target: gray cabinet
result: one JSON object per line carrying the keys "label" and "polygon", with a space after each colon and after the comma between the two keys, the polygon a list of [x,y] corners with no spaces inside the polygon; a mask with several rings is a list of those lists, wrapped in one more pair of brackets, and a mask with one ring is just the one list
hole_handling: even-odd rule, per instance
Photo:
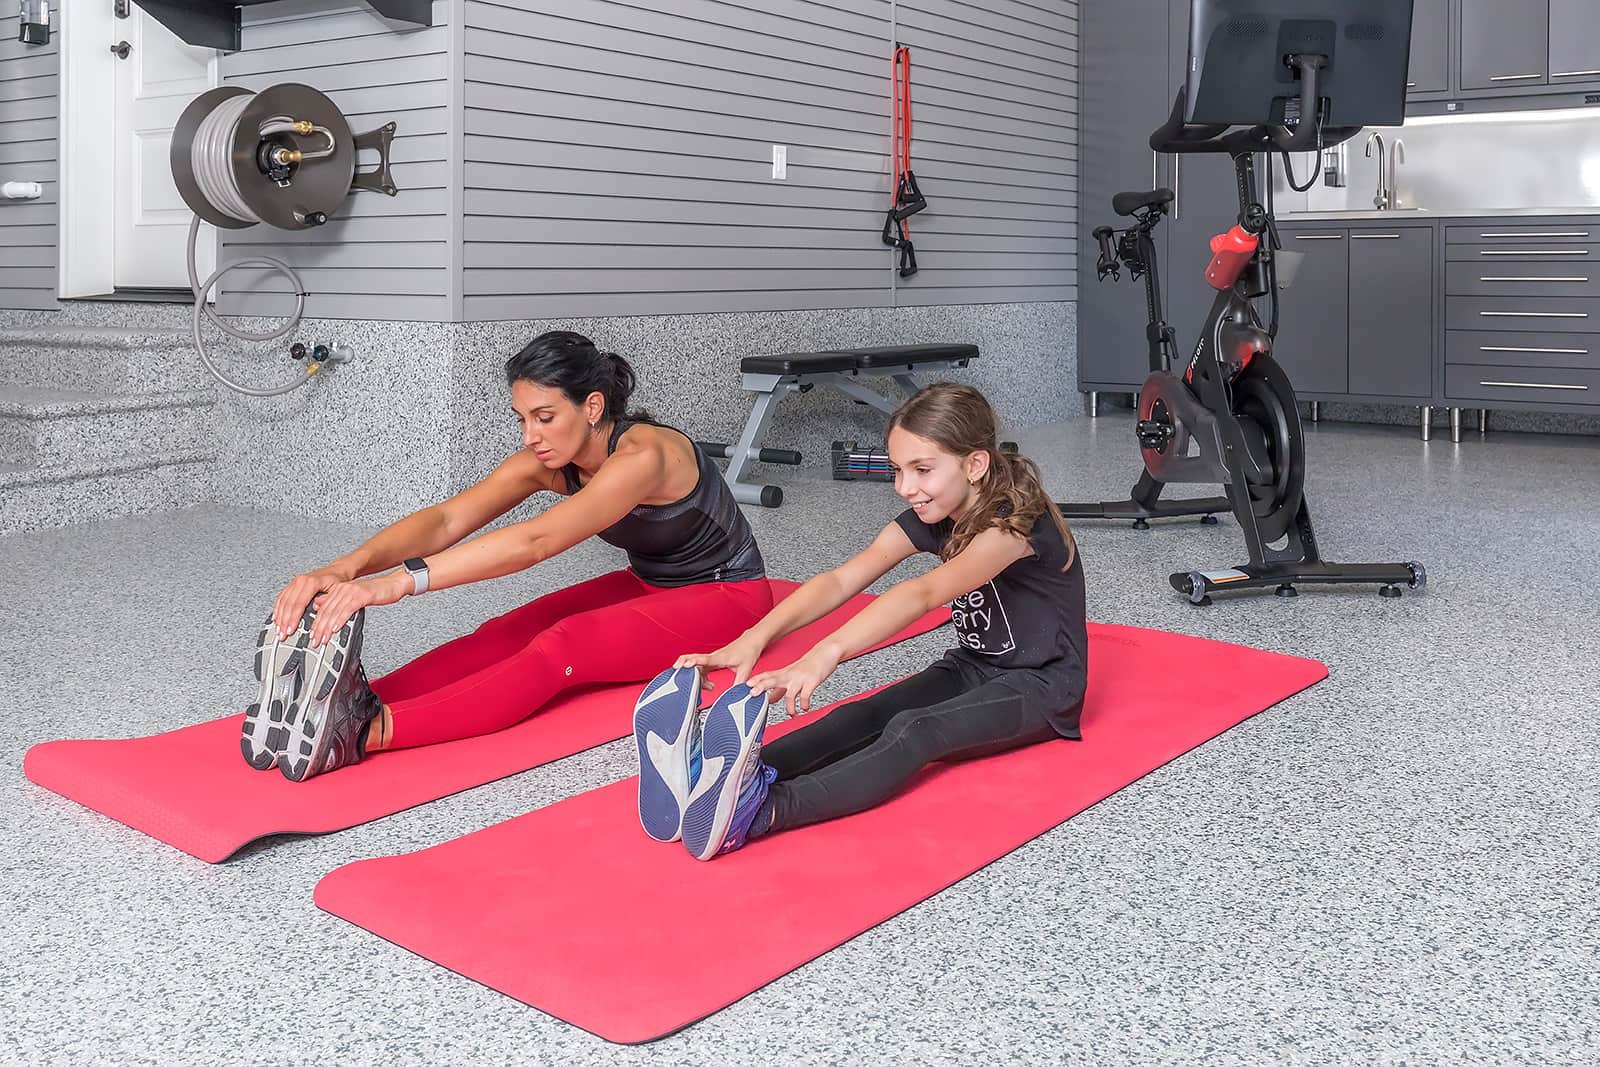
{"label": "gray cabinet", "polygon": [[1547,0],[1461,0],[1461,40],[1460,85],[1463,90],[1484,89],[1510,89],[1548,84],[1551,9]]}
{"label": "gray cabinet", "polygon": [[1450,0],[1414,0],[1407,91],[1408,95],[1449,92],[1450,84]]}
{"label": "gray cabinet", "polygon": [[[1122,0],[1084,4],[1080,10],[1080,139],[1083,162],[1080,167],[1078,244],[1079,254],[1078,365],[1080,385],[1086,389],[1137,389],[1149,373],[1146,337],[1147,314],[1143,283],[1132,283],[1124,271],[1121,282],[1094,280],[1099,247],[1091,232],[1100,225],[1119,227],[1127,222],[1113,214],[1110,201],[1117,192],[1155,188],[1163,183],[1166,163],[1149,148],[1149,134],[1170,110],[1172,99],[1165,70],[1169,0]],[[1166,226],[1156,230],[1158,258],[1166,282]]]}
{"label": "gray cabinet", "polygon": [[1312,400],[1324,395],[1342,395],[1348,392],[1349,294],[1349,236],[1341,229],[1284,235],[1284,250],[1305,255],[1289,288],[1280,291],[1280,326],[1271,354],[1287,373],[1298,395]]}
{"label": "gray cabinet", "polygon": [[1551,86],[1600,82],[1600,4],[1593,0],[1549,0],[1548,74]]}
{"label": "gray cabinet", "polygon": [[1427,399],[1432,393],[1433,305],[1433,230],[1425,227],[1350,231],[1348,250],[1349,277],[1348,390],[1354,395]]}
{"label": "gray cabinet", "polygon": [[1428,226],[1378,226],[1347,229],[1335,228],[1283,233],[1285,250],[1305,255],[1291,286],[1280,293],[1280,329],[1272,354],[1287,372],[1298,393],[1310,400],[1337,397],[1428,400],[1432,394],[1434,335],[1434,230]]}
{"label": "gray cabinet", "polygon": [[1095,282],[1093,268],[1099,253],[1091,232],[1100,225],[1123,226],[1127,221],[1112,214],[1111,197],[1118,192],[1168,186],[1175,190],[1173,213],[1155,233],[1167,321],[1177,330],[1180,354],[1190,351],[1215,294],[1204,280],[1210,237],[1234,224],[1238,202],[1229,158],[1218,155],[1158,156],[1149,149],[1149,134],[1165,121],[1184,78],[1190,0],[1097,0],[1079,6],[1080,52],[1080,92],[1078,373],[1081,390],[1134,391],[1149,374],[1143,283]]}

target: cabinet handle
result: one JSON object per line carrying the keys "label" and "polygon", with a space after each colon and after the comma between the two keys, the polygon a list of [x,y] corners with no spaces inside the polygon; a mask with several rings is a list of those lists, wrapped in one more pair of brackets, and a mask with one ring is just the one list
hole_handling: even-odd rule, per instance
{"label": "cabinet handle", "polygon": [[1480,233],[1480,238],[1517,238],[1522,239],[1546,237],[1569,237],[1586,238],[1590,236],[1588,231],[1553,232],[1490,232]]}
{"label": "cabinet handle", "polygon": [[1580,70],[1576,71],[1551,72],[1551,77],[1555,78],[1560,77],[1585,77],[1600,76],[1600,70]]}
{"label": "cabinet handle", "polygon": [[1574,312],[1534,312],[1512,311],[1480,311],[1479,316],[1484,317],[1516,317],[1541,318],[1585,319],[1589,317],[1588,313]]}
{"label": "cabinet handle", "polygon": [[1351,234],[1351,240],[1362,239],[1400,239],[1401,234]]}
{"label": "cabinet handle", "polygon": [[1586,256],[1591,253],[1587,250],[1525,250],[1508,250],[1500,251],[1480,250],[1479,254],[1486,257],[1503,256]]}
{"label": "cabinet handle", "polygon": [[1172,203],[1172,212],[1171,217],[1175,222],[1181,218],[1181,202],[1182,198],[1181,185],[1181,154],[1173,154],[1173,189],[1174,197]]}
{"label": "cabinet handle", "polygon": [[1320,240],[1343,240],[1343,234],[1322,234],[1320,235],[1296,235],[1296,240],[1306,241],[1307,240],[1315,241]]}
{"label": "cabinet handle", "polygon": [[1556,276],[1482,276],[1478,279],[1482,282],[1530,282],[1553,283],[1589,283],[1590,278],[1583,276],[1572,276],[1566,277]]}
{"label": "cabinet handle", "polygon": [[1488,352],[1523,353],[1538,354],[1564,354],[1585,355],[1589,354],[1589,350],[1585,348],[1559,348],[1504,346],[1479,346],[1479,351]]}
{"label": "cabinet handle", "polygon": [[1414,88],[1417,83],[1413,81],[1409,81],[1405,83],[1407,88]]}
{"label": "cabinet handle", "polygon": [[1159,187],[1159,154],[1152,149],[1152,176],[1151,189],[1153,190]]}
{"label": "cabinet handle", "polygon": [[1540,73],[1492,76],[1488,79],[1492,82],[1499,82],[1517,80],[1528,80],[1543,77],[1543,72]]}
{"label": "cabinet handle", "polygon": [[1486,387],[1526,388],[1535,389],[1585,391],[1590,387],[1586,385],[1491,381],[1480,381],[1479,386]]}

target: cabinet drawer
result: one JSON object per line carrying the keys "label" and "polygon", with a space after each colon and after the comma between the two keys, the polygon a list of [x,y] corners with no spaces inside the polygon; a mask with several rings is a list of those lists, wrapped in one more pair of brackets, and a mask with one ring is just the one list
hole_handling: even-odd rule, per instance
{"label": "cabinet drawer", "polygon": [[1556,368],[1534,369],[1512,365],[1457,365],[1446,366],[1445,391],[1448,399],[1493,402],[1514,401],[1545,404],[1600,405],[1600,369],[1564,369]]}
{"label": "cabinet drawer", "polygon": [[1469,364],[1553,368],[1600,369],[1600,335],[1523,332],[1500,332],[1449,330],[1446,334],[1445,357],[1447,364]]}
{"label": "cabinet drawer", "polygon": [[1566,224],[1528,224],[1484,222],[1473,225],[1453,225],[1445,227],[1447,244],[1476,244],[1497,245],[1512,241],[1538,241],[1559,243],[1600,241],[1600,218],[1592,223]]}
{"label": "cabinet drawer", "polygon": [[1451,262],[1446,265],[1446,294],[1450,296],[1569,297],[1600,297],[1600,263],[1532,263],[1520,261]]}
{"label": "cabinet drawer", "polygon": [[1492,243],[1454,244],[1446,247],[1446,260],[1453,262],[1499,263],[1504,262],[1575,263],[1600,262],[1600,243],[1573,241],[1564,243],[1545,240],[1522,240]]}
{"label": "cabinet drawer", "polygon": [[1447,328],[1463,330],[1498,330],[1573,333],[1600,332],[1600,299],[1592,298],[1479,297],[1451,296],[1445,300]]}

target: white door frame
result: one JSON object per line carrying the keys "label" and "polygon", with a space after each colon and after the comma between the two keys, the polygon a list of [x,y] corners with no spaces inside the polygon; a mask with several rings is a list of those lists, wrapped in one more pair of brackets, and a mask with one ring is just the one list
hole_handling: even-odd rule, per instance
{"label": "white door frame", "polygon": [[[79,0],[63,13],[59,28],[60,75],[59,188],[58,206],[59,296],[63,298],[102,296],[113,294],[115,257],[111,241],[116,225],[115,140],[116,59],[108,61],[111,46],[121,39],[111,0]],[[211,57],[209,79],[214,86],[218,80],[218,56]]]}

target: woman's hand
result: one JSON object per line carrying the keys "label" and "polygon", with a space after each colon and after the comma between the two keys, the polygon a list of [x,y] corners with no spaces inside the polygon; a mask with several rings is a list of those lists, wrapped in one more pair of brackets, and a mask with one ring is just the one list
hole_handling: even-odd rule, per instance
{"label": "woman's hand", "polygon": [[770,701],[787,699],[788,712],[791,717],[798,713],[810,713],[812,693],[837,669],[840,660],[819,645],[798,660],[786,667],[756,675],[748,681],[751,691],[766,692]]}
{"label": "woman's hand", "polygon": [[322,648],[359,610],[372,606],[393,604],[412,592],[414,585],[413,577],[403,569],[383,574],[336,584],[321,595],[316,602],[316,615],[310,636],[311,648]]}
{"label": "woman's hand", "polygon": [[734,671],[734,685],[742,684],[748,678],[765,647],[765,642],[746,633],[722,648],[710,653],[680,656],[674,664],[674,668],[693,667],[702,672],[702,688],[708,691],[715,687],[705,675],[714,670],[729,668]]}
{"label": "woman's hand", "polygon": [[297,629],[308,606],[314,598],[341,583],[351,581],[355,576],[334,565],[329,566],[297,576],[286,585],[275,601],[272,618],[280,638],[285,638]]}

